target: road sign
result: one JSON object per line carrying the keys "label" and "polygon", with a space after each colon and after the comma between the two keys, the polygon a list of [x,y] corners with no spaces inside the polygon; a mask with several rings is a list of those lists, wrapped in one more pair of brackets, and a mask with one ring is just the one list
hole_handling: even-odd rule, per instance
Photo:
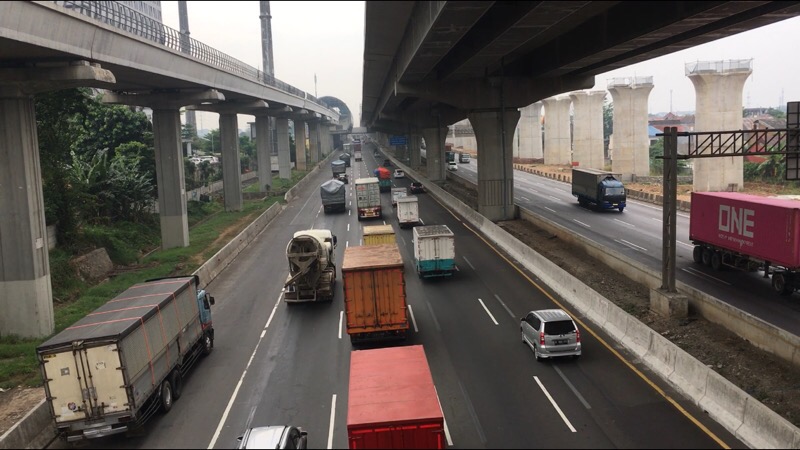
{"label": "road sign", "polygon": [[390,145],[407,145],[407,138],[406,136],[398,135],[394,135],[390,136],[389,141]]}

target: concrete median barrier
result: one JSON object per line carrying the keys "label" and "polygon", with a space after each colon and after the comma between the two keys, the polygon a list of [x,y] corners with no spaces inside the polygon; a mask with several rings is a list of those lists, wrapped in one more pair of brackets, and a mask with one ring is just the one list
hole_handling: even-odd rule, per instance
{"label": "concrete median barrier", "polygon": [[711,417],[730,431],[735,434],[744,421],[745,406],[749,398],[753,401],[757,401],[723,377],[711,369],[707,376],[706,392],[705,396],[699,401],[699,405],[708,412]]}

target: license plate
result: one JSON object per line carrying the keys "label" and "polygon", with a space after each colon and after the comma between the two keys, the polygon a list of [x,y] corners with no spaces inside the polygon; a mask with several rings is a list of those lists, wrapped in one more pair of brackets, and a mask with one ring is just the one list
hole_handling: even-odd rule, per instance
{"label": "license plate", "polygon": [[569,342],[568,341],[567,339],[558,339],[560,340],[555,340],[553,341],[554,345],[565,345]]}

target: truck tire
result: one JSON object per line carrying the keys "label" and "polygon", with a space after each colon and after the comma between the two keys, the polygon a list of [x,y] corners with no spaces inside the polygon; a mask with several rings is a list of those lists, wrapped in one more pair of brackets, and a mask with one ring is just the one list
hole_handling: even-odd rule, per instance
{"label": "truck tire", "polygon": [[711,266],[711,260],[713,251],[711,249],[705,248],[704,248],[702,256],[702,263],[707,266]]}
{"label": "truck tire", "polygon": [[209,334],[205,333],[202,338],[203,342],[202,343],[203,347],[202,351],[204,356],[208,355],[212,352],[213,348],[213,340]]}
{"label": "truck tire", "polygon": [[772,284],[773,288],[778,294],[786,296],[790,295],[794,291],[789,282],[791,278],[784,272],[777,272],[772,275]]}
{"label": "truck tire", "polygon": [[718,251],[714,251],[712,254],[711,259],[711,266],[714,270],[719,271],[723,269],[724,267],[722,263],[722,253]]}
{"label": "truck tire", "polygon": [[618,208],[620,213],[622,213],[624,209],[624,207],[620,207]]}
{"label": "truck tire", "polygon": [[698,245],[694,247],[693,254],[693,258],[694,262],[698,264],[702,264],[703,262],[702,258],[703,252],[703,247]]}
{"label": "truck tire", "polygon": [[174,400],[178,400],[182,394],[183,382],[182,376],[180,371],[177,367],[171,374],[170,380],[172,387],[172,395]]}
{"label": "truck tire", "polygon": [[160,402],[164,413],[168,413],[172,409],[174,399],[172,386],[169,379],[165,379],[162,383],[160,394]]}

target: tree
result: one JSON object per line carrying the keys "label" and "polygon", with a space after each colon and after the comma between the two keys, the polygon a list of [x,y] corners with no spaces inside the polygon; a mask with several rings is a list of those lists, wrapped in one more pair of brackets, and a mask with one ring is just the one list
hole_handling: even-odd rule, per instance
{"label": "tree", "polygon": [[129,107],[118,105],[107,105],[100,102],[99,96],[89,103],[88,114],[80,118],[77,124],[79,128],[78,133],[71,149],[80,154],[93,154],[103,149],[114,151],[122,144],[130,142],[139,142],[152,147],[152,126],[146,115],[142,112],[133,110]]}
{"label": "tree", "polygon": [[191,124],[183,124],[181,132],[181,136],[183,140],[193,140],[196,136],[197,138],[197,132],[195,126]]}

